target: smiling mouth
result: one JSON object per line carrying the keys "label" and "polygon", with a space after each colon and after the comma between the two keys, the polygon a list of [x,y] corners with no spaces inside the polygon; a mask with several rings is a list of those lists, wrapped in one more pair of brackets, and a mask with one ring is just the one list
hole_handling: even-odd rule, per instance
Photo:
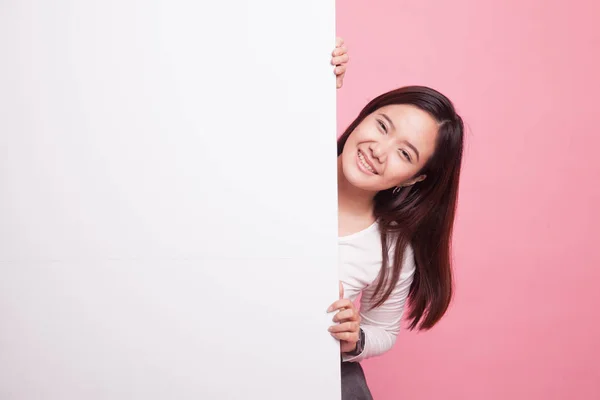
{"label": "smiling mouth", "polygon": [[359,150],[358,151],[358,158],[361,165],[362,166],[367,170],[372,173],[376,175],[378,174],[376,170],[370,165],[369,164],[366,158],[363,153]]}

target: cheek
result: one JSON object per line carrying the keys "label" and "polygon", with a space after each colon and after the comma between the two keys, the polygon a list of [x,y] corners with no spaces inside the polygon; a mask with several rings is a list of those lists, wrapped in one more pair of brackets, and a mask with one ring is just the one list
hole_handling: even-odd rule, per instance
{"label": "cheek", "polygon": [[356,155],[357,147],[360,142],[360,138],[356,131],[350,135],[345,144],[342,154],[342,159],[345,161],[352,161]]}
{"label": "cheek", "polygon": [[398,161],[388,162],[384,175],[385,175],[386,181],[391,182],[401,182],[410,179],[418,170],[412,165],[402,161],[403,160],[396,160]]}
{"label": "cheek", "polygon": [[[354,168],[354,163],[353,146],[348,146],[351,144],[347,141],[341,156],[341,164],[345,175],[351,174]],[[348,175],[347,178],[351,178]]]}
{"label": "cheek", "polygon": [[355,129],[350,135],[347,142],[351,142],[354,146],[361,142],[370,141],[374,139],[373,134],[373,130],[368,128],[368,126],[361,124],[355,128]]}
{"label": "cheek", "polygon": [[345,145],[342,154],[342,161],[345,162],[349,161],[351,159],[354,147],[348,140]]}

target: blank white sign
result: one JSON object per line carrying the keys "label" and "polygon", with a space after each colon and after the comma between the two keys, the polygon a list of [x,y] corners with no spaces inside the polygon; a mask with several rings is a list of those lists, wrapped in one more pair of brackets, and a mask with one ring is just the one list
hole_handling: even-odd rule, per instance
{"label": "blank white sign", "polygon": [[327,332],[332,316],[324,311],[338,297],[335,141],[335,80],[329,60],[334,44],[334,0],[242,0],[205,2],[176,0],[42,1],[3,0],[0,6],[0,297],[0,398],[4,400],[64,399],[335,399],[340,397],[339,345]]}

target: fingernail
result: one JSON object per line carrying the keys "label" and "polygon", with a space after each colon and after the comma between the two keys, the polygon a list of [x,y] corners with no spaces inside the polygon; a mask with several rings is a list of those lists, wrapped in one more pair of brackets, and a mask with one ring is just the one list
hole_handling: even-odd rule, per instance
{"label": "fingernail", "polygon": [[332,331],[332,327],[329,327],[328,330],[329,331],[331,332]]}

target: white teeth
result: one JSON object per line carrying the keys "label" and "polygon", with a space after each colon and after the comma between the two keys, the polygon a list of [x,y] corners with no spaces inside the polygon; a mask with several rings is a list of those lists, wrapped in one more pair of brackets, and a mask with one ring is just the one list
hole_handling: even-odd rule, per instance
{"label": "white teeth", "polygon": [[375,174],[376,173],[370,165],[366,162],[362,153],[362,152],[359,151],[358,154],[359,159],[361,163],[366,169]]}

